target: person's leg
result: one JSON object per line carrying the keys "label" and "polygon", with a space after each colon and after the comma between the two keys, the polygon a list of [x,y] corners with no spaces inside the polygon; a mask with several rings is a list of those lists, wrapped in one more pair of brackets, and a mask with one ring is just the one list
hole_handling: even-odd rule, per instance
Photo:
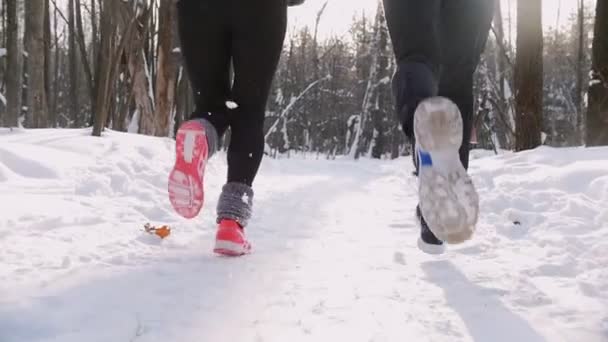
{"label": "person's leg", "polygon": [[224,101],[228,100],[229,86],[230,38],[228,27],[228,9],[222,1],[202,0],[180,0],[177,5],[178,9],[178,18],[182,52],[190,80],[192,84],[196,101],[196,109],[191,118],[180,126],[176,134],[176,155],[175,164],[169,176],[168,191],[170,201],[175,210],[181,215],[187,218],[194,218],[201,210],[204,200],[204,171],[208,159],[217,149],[219,138],[225,131],[228,125],[228,118]]}
{"label": "person's leg", "polygon": [[420,212],[428,226],[435,236],[450,243],[461,243],[471,238],[475,230],[479,211],[479,199],[473,183],[466,171],[468,164],[469,145],[472,123],[473,99],[473,75],[478,63],[486,41],[493,13],[493,0],[444,0],[441,4],[440,24],[441,38],[441,61],[439,89],[439,97],[426,100],[417,108],[414,121],[414,132],[416,136],[420,163],[418,170],[420,181]]}
{"label": "person's leg", "polygon": [[440,40],[440,14],[441,0],[384,0],[384,4],[387,22],[397,62],[397,70],[393,78],[392,86],[396,104],[396,109],[403,131],[413,144],[414,141],[413,126],[414,113],[419,103],[426,98],[437,95],[437,85],[441,59]]}
{"label": "person's leg", "polygon": [[[385,13],[397,63],[397,69],[392,81],[393,94],[395,98],[396,110],[402,129],[412,145],[412,159],[416,170],[414,174],[418,175],[418,154],[415,150],[414,121],[414,115],[418,106],[423,100],[437,95],[438,88],[441,54],[440,43],[440,16],[441,0],[384,0]],[[443,242],[436,237],[427,225],[419,207],[416,207],[416,216],[420,223],[421,233],[419,243],[420,248],[428,253],[439,254],[444,250]]]}
{"label": "person's leg", "polygon": [[287,17],[286,4],[285,0],[232,0],[239,3],[238,8],[233,14],[233,58],[235,77],[232,93],[232,99],[238,106],[234,111],[230,124],[232,132],[228,155],[229,168],[228,173],[228,181],[242,183],[251,186],[257,173],[264,151],[264,120],[267,101],[274,76],[281,53],[285,34]]}
{"label": "person's leg", "polygon": [[470,141],[473,117],[473,77],[486,43],[493,18],[494,0],[447,0],[442,3],[441,16],[441,73],[439,87],[439,96],[447,97],[457,105],[461,113],[463,124],[463,138],[459,153],[461,161],[464,167],[468,169],[469,159]]}
{"label": "person's leg", "polygon": [[238,106],[232,110],[230,122],[231,132],[231,139],[228,152],[228,181],[222,190],[217,209],[219,228],[216,237],[215,253],[235,256],[248,253],[251,247],[244,234],[243,230],[251,216],[253,199],[253,191],[251,187],[258,171],[264,152],[264,120],[267,100],[272,82],[281,53],[285,34],[287,17],[285,0],[228,0],[233,4],[232,21],[232,51],[235,76],[231,99]]}
{"label": "person's leg", "polygon": [[230,95],[230,79],[229,75],[231,55],[231,46],[229,26],[229,8],[222,1],[200,0],[178,0],[178,28],[182,53],[185,63],[187,73],[193,89],[195,102],[195,110],[189,119],[204,119],[213,125],[217,133],[221,137],[227,128],[229,120],[225,104]]}

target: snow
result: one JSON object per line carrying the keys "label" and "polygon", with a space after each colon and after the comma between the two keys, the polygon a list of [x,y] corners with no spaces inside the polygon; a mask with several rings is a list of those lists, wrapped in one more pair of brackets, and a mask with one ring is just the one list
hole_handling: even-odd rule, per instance
{"label": "snow", "polygon": [[7,52],[8,51],[4,48],[0,48],[0,57],[2,57],[6,56]]}
{"label": "snow", "polygon": [[233,110],[238,108],[239,107],[237,103],[233,101],[226,101],[225,104],[227,108]]}
{"label": "snow", "polygon": [[352,127],[356,122],[358,125],[359,118],[360,120],[360,115],[358,114],[354,114],[356,115],[351,115],[347,121],[347,127]]}
{"label": "snow", "polygon": [[602,83],[603,82],[599,79],[591,79],[589,83],[590,88],[591,87]]}
{"label": "snow", "polygon": [[128,125],[128,129],[126,130],[130,133],[134,133],[135,134],[139,132],[139,123],[140,117],[139,110],[136,109],[132,116],[132,117]]}
{"label": "snow", "polygon": [[[254,215],[248,230],[255,249],[252,255],[235,260],[211,255],[215,224],[214,209],[226,173],[225,155],[217,155],[207,169],[206,205],[198,220],[181,220],[171,209],[166,196],[166,178],[173,159],[173,140],[107,131],[100,138],[90,137],[90,130],[0,130],[0,342],[211,341],[567,341],[603,342],[608,336],[608,148],[539,149],[523,153],[474,151],[471,172],[481,195],[482,214],[475,240],[460,246],[450,246],[447,255],[436,257],[421,253],[416,247],[417,229],[413,218],[417,189],[408,157],[393,161],[339,159],[333,162],[300,155],[293,159],[265,160],[255,184]],[[161,241],[143,232],[144,223],[171,225],[172,235]]]}

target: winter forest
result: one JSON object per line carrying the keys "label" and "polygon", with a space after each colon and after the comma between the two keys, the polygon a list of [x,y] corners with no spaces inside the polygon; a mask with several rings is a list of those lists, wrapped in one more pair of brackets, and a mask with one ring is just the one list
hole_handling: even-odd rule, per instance
{"label": "winter forest", "polygon": [[[3,0],[1,9],[0,46],[4,47],[0,61],[0,126],[35,128],[72,128],[94,126],[93,135],[99,135],[104,128],[158,136],[171,136],[175,127],[193,111],[192,93],[181,60],[173,1],[153,0],[138,1],[98,0]],[[492,31],[475,80],[475,122],[472,142],[477,148],[523,150],[543,144],[554,146],[608,145],[607,91],[608,65],[608,4],[602,1],[579,0],[577,13],[569,14],[567,27],[541,27],[541,0],[520,0],[517,12],[497,6]],[[319,8],[315,26],[289,31],[269,102],[266,123],[267,152],[273,155],[295,151],[314,152],[328,156],[345,155],[395,158],[410,152],[395,119],[390,83],[395,63],[380,1],[376,16],[358,15],[352,19],[352,27],[345,35],[319,39],[318,24],[325,20],[323,7]]]}

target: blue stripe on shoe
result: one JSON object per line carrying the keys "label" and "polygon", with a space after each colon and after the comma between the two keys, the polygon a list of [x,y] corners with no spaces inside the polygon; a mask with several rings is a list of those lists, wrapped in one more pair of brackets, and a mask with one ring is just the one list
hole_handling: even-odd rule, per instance
{"label": "blue stripe on shoe", "polygon": [[430,154],[421,150],[419,150],[419,158],[420,166],[432,166],[433,164],[432,159]]}

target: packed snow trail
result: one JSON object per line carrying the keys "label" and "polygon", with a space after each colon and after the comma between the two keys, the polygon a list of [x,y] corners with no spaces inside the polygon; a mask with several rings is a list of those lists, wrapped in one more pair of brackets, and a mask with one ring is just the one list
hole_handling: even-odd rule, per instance
{"label": "packed snow trail", "polygon": [[[416,187],[408,157],[395,161],[329,161],[313,156],[265,160],[255,187],[254,218],[247,230],[254,245],[254,254],[236,259],[216,257],[211,252],[215,230],[214,209],[225,176],[225,154],[214,157],[207,172],[207,201],[199,219],[186,221],[173,214],[166,195],[167,174],[173,162],[172,140],[109,132],[101,138],[89,137],[89,130],[47,130],[3,132],[0,139],[0,342],[249,341],[574,341],[608,342],[608,149],[541,149],[519,154],[507,153],[492,157],[476,151],[471,171],[482,198],[480,223],[474,240],[461,246],[451,246],[445,256],[429,256],[416,249],[418,229],[415,223]],[[171,224],[174,233],[161,243],[141,230],[144,223]]]}

